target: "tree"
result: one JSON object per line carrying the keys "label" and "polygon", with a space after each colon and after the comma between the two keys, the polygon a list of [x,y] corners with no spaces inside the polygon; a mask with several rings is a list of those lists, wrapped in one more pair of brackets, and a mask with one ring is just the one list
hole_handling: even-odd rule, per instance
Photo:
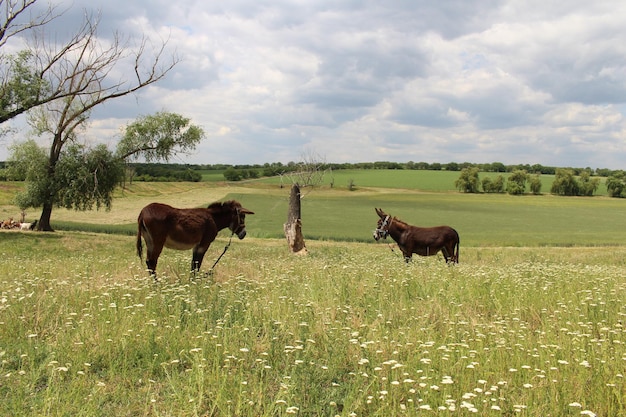
{"label": "tree", "polygon": [[583,196],[592,196],[596,192],[599,185],[600,180],[596,177],[592,178],[590,173],[591,171],[590,169],[582,172],[579,177],[579,194]]}
{"label": "tree", "polygon": [[121,161],[103,145],[97,146],[93,149],[86,149],[83,145],[71,144],[62,151],[52,178],[46,168],[48,160],[45,148],[40,148],[33,140],[14,148],[10,162],[11,170],[18,169],[26,171],[26,186],[24,190],[16,195],[16,203],[23,210],[29,207],[39,207],[47,203],[53,193],[55,206],[78,210],[87,210],[95,205],[98,209],[103,206],[110,209],[112,200],[112,191],[119,183],[124,174],[124,167]]}
{"label": "tree", "polygon": [[551,189],[551,193],[564,196],[575,196],[579,195],[579,190],[580,186],[578,182],[575,177],[573,169],[557,169],[555,174],[555,178],[552,185]]}
{"label": "tree", "polygon": [[541,193],[542,184],[539,173],[536,175],[531,176],[529,181],[530,191],[535,195],[537,195]]}
{"label": "tree", "polygon": [[485,177],[481,180],[481,184],[483,191],[483,192],[487,193],[491,192],[490,190],[492,186],[492,179],[489,177]]}
{"label": "tree", "polygon": [[506,172],[506,168],[504,164],[500,162],[494,162],[491,164],[491,168],[492,172]]}
{"label": "tree", "polygon": [[455,186],[460,192],[469,193],[477,193],[479,190],[479,169],[475,167],[470,168],[463,168],[459,177],[455,182]]}
{"label": "tree", "polygon": [[323,181],[324,172],[323,168],[324,164],[320,157],[313,154],[309,154],[304,156],[302,161],[291,175],[293,184],[290,193],[287,222],[283,225],[286,238],[290,249],[293,253],[300,254],[308,254],[305,244],[302,231],[301,202],[303,196],[301,192],[301,187],[315,187]]}
{"label": "tree", "polygon": [[226,180],[229,181],[241,181],[242,177],[240,171],[232,167],[230,167],[225,170],[223,174]]}
{"label": "tree", "polygon": [[482,183],[483,191],[486,193],[504,193],[504,177],[500,174],[493,179],[489,177],[484,177],[481,183]]}
{"label": "tree", "polygon": [[597,190],[601,181],[598,177],[591,178],[591,169],[589,169],[580,170],[579,177],[577,180],[575,170],[571,169],[556,169],[555,179],[551,189],[551,193],[566,196],[592,196]]}
{"label": "tree", "polygon": [[606,180],[606,185],[608,193],[612,197],[623,197],[623,192],[626,188],[626,184],[624,182],[624,178],[619,176],[613,175],[615,176],[609,176]]}
{"label": "tree", "polygon": [[523,170],[514,170],[507,180],[507,193],[514,195],[520,195],[525,193],[526,187],[526,182],[528,178],[527,171]]}
{"label": "tree", "polygon": [[[51,231],[50,218],[53,207],[59,204],[60,190],[54,182],[57,176],[57,166],[62,157],[65,146],[76,142],[80,129],[84,128],[93,109],[104,103],[133,93],[162,79],[178,62],[174,56],[170,61],[163,63],[166,42],[162,43],[151,56],[147,50],[148,43],[145,37],[134,51],[121,42],[120,35],[116,34],[110,44],[104,45],[99,41],[97,36],[98,22],[87,15],[83,24],[72,38],[64,46],[48,45],[43,35],[35,36],[30,52],[35,59],[36,73],[45,73],[49,84],[63,96],[38,107],[30,114],[29,123],[36,134],[49,136],[51,142],[46,167],[47,181],[40,181],[37,187],[46,187],[43,191],[42,213],[38,223],[38,229]],[[131,151],[132,146],[125,147],[130,140],[126,138],[122,141],[121,156],[126,157],[143,152],[147,158],[161,158],[167,155],[167,149],[173,146],[171,138],[157,137],[154,142],[164,145],[142,147]],[[116,69],[130,64],[134,70],[129,80],[120,79],[111,81],[108,76]],[[44,71],[44,66],[51,62],[52,66]]]}
{"label": "tree", "polygon": [[302,230],[301,207],[301,201],[300,186],[296,183],[291,186],[287,221],[284,225],[284,230],[290,251],[297,254],[304,255],[308,253],[303,236]]}
{"label": "tree", "polygon": [[313,153],[309,153],[302,156],[302,161],[296,164],[294,162],[294,168],[290,174],[292,184],[298,184],[301,188],[309,187],[313,188],[321,183],[326,172],[324,168],[326,164],[320,156]]}
{"label": "tree", "polygon": [[[191,125],[189,120],[178,115],[167,113],[158,113],[154,116],[142,117],[127,127],[125,135],[118,145],[116,152],[112,152],[103,145],[98,145],[92,148],[70,141],[60,151],[54,165],[54,170],[50,170],[50,157],[45,148],[40,147],[32,140],[12,147],[9,161],[9,173],[24,172],[26,184],[25,190],[17,194],[16,201],[20,208],[35,207],[50,207],[49,211],[43,210],[39,223],[43,221],[45,215],[50,216],[53,207],[61,207],[78,210],[88,210],[93,207],[111,209],[113,192],[123,179],[125,174],[125,160],[143,155],[147,160],[162,159],[167,160],[172,154],[192,149],[203,137],[203,131],[196,126]],[[39,230],[52,231],[49,222],[47,227]],[[138,130],[149,136],[137,135]]]}
{"label": "tree", "polygon": [[[45,148],[39,146],[32,140],[11,147],[11,156],[8,162],[10,176],[22,171],[26,185],[25,189],[16,195],[16,202],[21,209],[29,207],[61,207],[77,210],[89,210],[93,207],[111,209],[113,192],[125,176],[125,160],[145,154],[147,159],[168,159],[172,154],[191,149],[203,136],[202,130],[196,126],[189,125],[189,120],[178,115],[166,113],[159,113],[153,116],[142,117],[127,127],[125,135],[118,145],[117,152],[111,152],[103,144],[90,148],[70,141],[60,152],[54,166],[54,170],[50,170],[50,157]],[[150,137],[143,140],[135,134],[137,131],[150,132]],[[53,211],[42,211],[42,218]],[[171,120],[177,121],[176,128],[172,126]],[[52,230],[51,226],[40,230]]]}

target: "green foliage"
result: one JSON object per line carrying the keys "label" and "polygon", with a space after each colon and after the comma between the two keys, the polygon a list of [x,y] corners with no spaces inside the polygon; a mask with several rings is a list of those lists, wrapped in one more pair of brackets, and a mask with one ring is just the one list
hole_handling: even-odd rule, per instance
{"label": "green foliage", "polygon": [[254,169],[235,169],[234,167],[230,167],[225,170],[223,174],[224,178],[228,181],[240,181],[246,179],[254,179],[259,177],[259,172]]}
{"label": "green foliage", "polygon": [[585,196],[591,196],[595,193],[598,188],[600,180],[596,177],[592,178],[589,171],[583,171],[579,177],[579,189],[580,195]]}
{"label": "green foliage", "polygon": [[537,195],[541,193],[542,184],[541,179],[539,174],[531,176],[530,175],[529,184],[530,190],[532,194]]}
{"label": "green foliage", "polygon": [[78,145],[71,145],[61,152],[58,162],[52,172],[48,169],[49,165],[45,150],[37,145],[34,141],[29,141],[12,147],[8,170],[12,174],[20,172],[26,182],[24,190],[16,194],[16,204],[22,209],[33,207],[39,207],[48,202],[55,206],[83,210],[91,209],[95,205],[98,209],[102,206],[109,209],[111,205],[113,191],[123,178],[124,172],[122,162],[113,155],[104,145],[100,145],[90,150]]}
{"label": "green foliage", "polygon": [[228,181],[240,181],[242,178],[241,173],[240,171],[233,168],[234,167],[230,167],[224,171],[224,178]]}
{"label": "green foliage", "polygon": [[204,132],[200,127],[190,124],[190,119],[174,113],[160,112],[152,115],[141,117],[126,127],[125,133],[117,148],[117,154],[122,159],[143,157],[148,162],[162,160],[167,162],[173,154],[187,152],[193,150],[204,137]]}
{"label": "green foliage", "polygon": [[40,147],[34,140],[28,140],[21,143],[15,143],[9,146],[9,156],[7,162],[7,176],[9,180],[16,181],[39,181],[41,177],[46,175],[46,171],[48,163],[48,158],[44,148]]}
{"label": "green foliage", "polygon": [[504,179],[503,175],[497,175],[494,180],[490,176],[485,176],[481,182],[482,188],[485,193],[504,193]]}
{"label": "green foliage", "polygon": [[526,183],[528,179],[528,173],[524,170],[516,170],[509,176],[507,180],[507,184],[506,188],[508,193],[512,195],[520,195],[525,193],[526,189]]}
{"label": "green foliage", "polygon": [[625,184],[623,176],[609,176],[606,181],[606,187],[608,192],[611,197],[623,197],[623,193],[626,188],[626,184]]}
{"label": "green foliage", "polygon": [[69,209],[82,210],[89,210],[94,206],[99,210],[103,205],[107,210],[111,208],[113,192],[124,176],[124,167],[122,162],[103,145],[99,145],[92,149],[88,150],[81,146],[73,144],[65,148],[55,168],[54,181],[57,188],[56,199],[56,205]]}
{"label": "green foliage", "polygon": [[591,196],[597,191],[600,181],[597,177],[592,178],[588,171],[582,171],[578,180],[573,169],[557,169],[554,181],[551,188],[551,193],[564,196]]}
{"label": "green foliage", "polygon": [[479,169],[475,167],[470,168],[463,168],[459,177],[455,182],[455,186],[459,191],[467,193],[477,193],[479,190]]}
{"label": "green foliage", "polygon": [[132,163],[127,165],[133,174],[132,181],[173,181],[175,182],[180,181],[199,182],[203,180],[203,175],[198,167],[187,164],[140,163]]}
{"label": "green foliage", "polygon": [[49,194],[49,189],[53,186],[53,181],[48,174],[48,158],[44,149],[40,147],[32,139],[20,144],[14,144],[9,147],[9,157],[7,163],[7,172],[9,179],[16,181],[26,181],[26,187],[15,195],[15,202],[18,207],[23,210],[30,207],[39,207],[45,200]]}
{"label": "green foliage", "polygon": [[555,194],[567,196],[576,196],[579,194],[579,190],[580,186],[576,180],[573,170],[569,169],[557,169],[551,191],[552,194]]}
{"label": "green foliage", "polygon": [[11,118],[11,114],[18,109],[28,109],[38,104],[41,97],[50,91],[49,84],[41,78],[34,68],[33,61],[34,57],[30,51],[22,51],[15,55],[0,55],[0,66],[6,69],[8,76],[2,82],[0,86],[0,120]]}

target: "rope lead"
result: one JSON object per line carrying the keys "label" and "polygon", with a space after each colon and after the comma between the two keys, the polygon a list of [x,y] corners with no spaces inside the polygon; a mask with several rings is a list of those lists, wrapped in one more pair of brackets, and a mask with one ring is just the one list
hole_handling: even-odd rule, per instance
{"label": "rope lead", "polygon": [[230,246],[232,242],[232,238],[234,234],[234,232],[233,232],[230,237],[229,242],[228,242],[220,256],[217,258],[213,265],[210,269],[208,273],[210,275],[212,275],[215,267],[226,252]]}

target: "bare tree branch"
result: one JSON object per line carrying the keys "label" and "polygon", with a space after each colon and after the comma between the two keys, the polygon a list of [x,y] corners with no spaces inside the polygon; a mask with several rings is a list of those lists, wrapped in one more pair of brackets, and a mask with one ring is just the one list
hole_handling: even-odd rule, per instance
{"label": "bare tree branch", "polygon": [[311,152],[302,155],[302,160],[297,165],[297,169],[293,172],[289,174],[292,184],[296,184],[304,188],[308,187],[313,188],[321,183],[326,172],[324,168],[326,162],[322,157]]}
{"label": "bare tree branch", "polygon": [[[6,16],[4,23],[0,28],[0,46],[17,33],[32,30],[32,37],[28,45],[30,55],[33,59],[34,77],[41,81],[41,85],[47,87],[26,102],[15,102],[6,108],[0,109],[0,124],[32,109],[59,99],[81,102],[84,109],[88,110],[106,101],[133,93],[162,79],[180,60],[173,55],[171,61],[164,62],[168,40],[161,41],[150,57],[149,42],[143,37],[135,50],[116,33],[110,45],[104,48],[97,40],[97,30],[100,16],[93,16],[85,13],[84,21],[72,37],[59,47],[56,42],[48,40],[45,28],[46,23],[59,16],[51,6],[45,13],[27,24],[18,25],[15,21],[16,16],[25,12],[38,0],[0,0],[0,10],[4,9]],[[111,72],[126,61],[134,67],[134,80],[118,80],[111,83],[110,76]],[[0,83],[0,99],[2,94],[10,94],[10,88],[5,86],[11,79],[10,69],[4,69],[5,75]],[[19,5],[16,13],[14,9]]]}
{"label": "bare tree branch", "polygon": [[40,27],[45,26],[63,13],[56,13],[56,6],[49,5],[47,9],[35,16],[31,15],[27,22],[23,23],[19,23],[19,19],[29,11],[29,8],[35,4],[38,0],[0,0],[0,48],[4,46],[11,38],[21,33]]}

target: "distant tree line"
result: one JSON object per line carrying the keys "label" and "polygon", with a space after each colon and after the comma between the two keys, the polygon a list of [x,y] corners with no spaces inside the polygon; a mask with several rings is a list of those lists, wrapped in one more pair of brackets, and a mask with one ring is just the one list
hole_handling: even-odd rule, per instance
{"label": "distant tree line", "polygon": [[127,171],[129,180],[133,181],[156,182],[200,182],[202,179],[202,175],[195,166],[183,164],[149,163],[132,163],[127,165]]}
{"label": "distant tree line", "polygon": [[[591,196],[597,191],[600,181],[599,177],[605,177],[609,197],[626,197],[626,172],[622,170],[613,170],[606,168],[582,168],[570,167],[564,168],[534,164],[506,165],[500,162],[484,163],[457,162],[441,163],[416,162],[410,161],[405,163],[384,161],[377,162],[345,163],[321,163],[317,168],[321,170],[335,170],[358,169],[373,170],[377,169],[394,170],[432,170],[459,171],[460,175],[454,186],[461,192],[507,193],[516,195],[525,193],[540,194],[542,187],[540,175],[555,175],[555,179],[550,190],[552,194],[570,196]],[[222,171],[226,181],[235,181],[292,174],[302,170],[302,162],[275,163],[234,165],[228,164],[184,164],[162,163],[127,163],[128,180],[137,181],[190,181],[197,182],[202,180],[201,171]],[[7,177],[6,162],[0,161],[0,180],[24,180],[15,176]],[[503,175],[479,177],[479,172],[509,174],[507,178]]]}
{"label": "distant tree line", "polygon": [[[529,174],[536,174],[555,175],[557,170],[563,168],[538,164],[524,164],[506,165],[500,162],[484,163],[457,162],[441,163],[416,162],[410,161],[405,163],[382,161],[376,162],[346,163],[323,163],[319,168],[325,170],[359,169],[412,170],[431,170],[460,171],[466,168],[478,168],[479,172],[511,173],[515,171],[525,171]],[[266,163],[262,165],[200,165],[201,169],[222,169],[231,168],[236,171],[256,171],[258,176],[274,176],[300,170],[301,163],[291,162],[285,164],[279,163]],[[605,168],[593,169],[589,167],[582,168],[574,167],[567,167],[563,169],[571,170],[576,177],[587,171],[592,176],[607,177],[618,174],[623,175],[624,171]]]}
{"label": "distant tree line", "polygon": [[[411,161],[403,163],[399,162],[378,161],[376,162],[344,163],[321,163],[319,168],[324,170],[361,169],[431,170],[460,171],[467,168],[477,168],[481,172],[490,172],[511,173],[515,171],[525,171],[529,174],[536,174],[555,175],[557,169],[564,169],[560,167],[548,166],[537,164],[524,164],[506,165],[500,162],[484,163],[457,162],[441,163],[415,162]],[[187,164],[165,163],[130,163],[129,167],[139,169],[137,175],[147,174],[156,178],[160,177],[177,176],[167,174],[167,171],[175,171],[179,172],[184,170],[199,171],[204,170],[237,171],[242,174],[240,179],[273,176],[298,171],[303,163],[291,161],[285,164],[280,162],[257,164]],[[624,170],[613,170],[606,168],[593,169],[589,167],[582,168],[572,167],[565,167],[565,169],[571,170],[576,177],[587,171],[592,176],[608,177],[613,176],[624,176]],[[0,161],[0,170],[6,167],[6,162]],[[249,171],[248,176],[243,171]]]}
{"label": "distant tree line", "polygon": [[[507,193],[513,195],[522,195],[528,191],[536,195],[541,193],[542,185],[540,174],[530,174],[525,170],[515,170],[505,180],[503,175],[499,175],[494,179],[490,177],[486,177],[480,180],[478,167],[462,168],[459,178],[455,182],[455,186],[460,192],[471,193],[481,192],[490,193]],[[557,168],[554,175],[554,180],[550,190],[550,194],[566,196],[592,196],[598,189],[600,182],[600,177],[592,175],[591,170],[583,170],[578,174],[572,169]],[[620,197],[625,188],[624,175],[620,177],[614,172],[607,180],[607,190],[610,184],[609,194],[614,197]]]}
{"label": "distant tree line", "polygon": [[[535,164],[524,164],[506,165],[500,162],[484,163],[457,162],[441,163],[416,162],[410,161],[405,163],[384,161],[376,162],[344,163],[321,163],[317,169],[324,170],[361,169],[430,170],[460,171],[466,168],[477,168],[481,172],[511,173],[515,171],[525,171],[529,174],[536,174],[555,175],[558,167]],[[302,162],[292,162],[285,163],[278,162],[259,164],[240,164],[236,165],[226,164],[162,164],[176,170],[176,165],[183,165],[186,169],[197,170],[215,170],[228,171],[229,176],[238,176],[239,180],[280,175],[300,171]],[[624,175],[622,170],[617,171],[606,168],[593,169],[589,167],[584,168],[569,167],[565,169],[571,170],[577,177],[586,171],[592,176],[608,177],[617,174]]]}

